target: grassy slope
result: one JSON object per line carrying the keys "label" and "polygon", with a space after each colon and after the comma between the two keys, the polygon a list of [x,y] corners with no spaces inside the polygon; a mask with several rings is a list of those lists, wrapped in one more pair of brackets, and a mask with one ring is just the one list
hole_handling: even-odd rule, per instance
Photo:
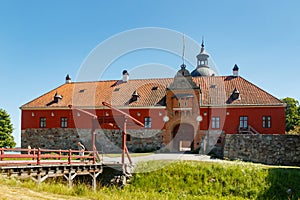
{"label": "grassy slope", "polygon": [[[31,181],[27,182],[0,180],[0,184],[18,186],[30,188],[38,191],[75,196],[92,199],[182,199],[298,199],[300,196],[300,170],[291,168],[278,168],[259,165],[247,164],[236,164],[213,163],[186,161],[165,163],[168,161],[152,161],[138,164],[137,171],[143,171],[151,169],[156,169],[147,173],[138,173],[132,178],[131,183],[121,190],[116,188],[102,188],[94,193],[87,186],[80,184],[70,189],[67,188],[66,183],[57,183],[53,184],[45,183],[38,187]],[[291,192],[287,192],[289,188]]]}
{"label": "grassy slope", "polygon": [[[169,166],[156,171],[144,174],[137,174],[128,189],[132,188],[134,190],[138,189],[141,192],[147,191],[161,193],[175,197],[183,197],[193,199],[200,196],[213,196],[219,198],[226,196],[231,198],[260,199],[298,199],[300,196],[300,169],[284,168],[276,168],[250,164],[239,164],[203,163],[187,161],[185,162],[181,162],[171,163]],[[138,167],[142,168],[149,168],[149,165],[161,164],[162,163],[144,163]],[[289,188],[291,192],[287,192]]]}

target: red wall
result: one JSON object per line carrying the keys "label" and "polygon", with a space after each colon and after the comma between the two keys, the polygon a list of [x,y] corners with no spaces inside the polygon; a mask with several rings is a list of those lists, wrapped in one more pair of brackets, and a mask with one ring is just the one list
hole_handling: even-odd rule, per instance
{"label": "red wall", "polygon": [[[237,133],[239,125],[239,116],[248,116],[248,125],[252,126],[254,129],[263,134],[281,134],[285,133],[285,107],[245,107],[243,108],[200,108],[200,114],[203,119],[199,124],[199,130],[206,130],[211,129],[211,118],[214,116],[220,116],[220,129],[225,131],[225,133]],[[21,126],[22,130],[29,128],[40,128],[40,117],[46,117],[46,128],[60,128],[60,117],[68,117],[68,128],[91,128],[92,125],[90,116],[80,112],[80,116],[76,116],[78,111],[74,111],[67,109],[69,110],[22,110],[22,124]],[[151,117],[152,121],[152,129],[163,129],[164,127],[163,117],[167,114],[164,109],[133,109],[129,110],[122,110],[128,113],[135,118],[144,123],[144,117]],[[112,111],[107,109],[100,109],[96,111],[92,110],[86,110],[90,112],[95,113],[99,116],[101,124],[101,117],[106,116],[106,112],[108,112],[110,116],[120,116],[116,113],[112,113]],[[271,116],[271,128],[262,128],[262,116]],[[141,128],[137,126],[129,119],[127,124],[127,128],[132,129],[137,129]],[[102,128],[113,128],[107,124],[102,125]],[[123,124],[118,124],[119,126],[123,126]],[[138,116],[138,112],[140,112],[140,116]],[[33,112],[35,116],[31,116]],[[51,115],[53,112],[54,116]]]}
{"label": "red wall", "polygon": [[[220,116],[220,129],[224,130],[225,133],[237,133],[239,125],[239,116],[248,116],[248,125],[252,126],[255,130],[262,134],[285,134],[285,107],[245,107],[243,108],[201,108],[200,111],[201,115],[203,118],[202,122],[199,125],[200,130],[206,130],[211,129],[211,118],[214,116]],[[271,116],[271,128],[262,128],[262,116]],[[206,113],[206,116],[203,114]]]}
{"label": "red wall", "polygon": [[[21,129],[23,130],[29,128],[40,128],[40,118],[45,116],[46,120],[46,128],[60,128],[60,123],[61,117],[68,117],[68,128],[92,128],[91,117],[86,114],[78,111],[73,110],[66,109],[68,110],[22,110],[21,123]],[[137,119],[144,124],[144,117],[151,117],[152,121],[152,129],[163,129],[164,124],[163,122],[163,118],[166,114],[165,109],[133,109],[129,110],[122,110],[127,113],[128,113],[133,117]],[[97,115],[99,118],[99,126],[101,123],[101,117],[105,116],[106,118],[106,113],[108,113],[110,118],[112,116],[116,118],[121,115],[117,113],[107,109],[101,109],[97,110],[85,110]],[[127,119],[127,128],[134,129],[140,129],[136,124],[129,119]],[[107,123],[103,125],[102,124],[102,128],[113,128]],[[138,117],[138,111],[141,114]],[[118,124],[119,126],[123,126],[123,124]],[[78,112],[80,113],[80,116],[77,115]],[[31,116],[33,112],[34,116]],[[113,127],[116,129],[118,127]]]}

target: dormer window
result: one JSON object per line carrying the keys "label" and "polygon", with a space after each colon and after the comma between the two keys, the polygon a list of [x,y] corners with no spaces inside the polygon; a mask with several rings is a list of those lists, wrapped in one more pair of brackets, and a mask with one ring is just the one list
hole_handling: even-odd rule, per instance
{"label": "dormer window", "polygon": [[157,90],[158,88],[158,86],[154,86],[153,88],[152,86],[152,90]]}
{"label": "dormer window", "polygon": [[62,98],[63,97],[56,92],[53,98],[55,98],[52,100],[56,103],[58,103]]}
{"label": "dormer window", "polygon": [[131,102],[133,102],[137,101],[138,102],[140,97],[138,93],[136,92],[138,91],[134,91],[134,93],[133,93],[131,98]]}
{"label": "dormer window", "polygon": [[226,103],[229,104],[233,103],[235,100],[240,100],[241,99],[239,90],[236,88],[235,88],[228,99]]}
{"label": "dormer window", "polygon": [[231,98],[232,96],[232,100],[240,100],[240,93],[237,89],[236,87],[232,93]]}

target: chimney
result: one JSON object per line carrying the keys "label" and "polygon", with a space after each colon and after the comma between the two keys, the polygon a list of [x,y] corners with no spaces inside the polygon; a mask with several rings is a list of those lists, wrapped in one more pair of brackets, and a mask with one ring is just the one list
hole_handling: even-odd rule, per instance
{"label": "chimney", "polygon": [[123,70],[122,74],[123,74],[122,82],[123,81],[124,82],[128,82],[129,78],[129,72],[128,74],[127,70]]}
{"label": "chimney", "polygon": [[70,74],[67,74],[66,79],[66,83],[71,83],[71,79],[69,75]]}
{"label": "chimney", "polygon": [[238,74],[239,68],[235,63],[233,70],[233,76],[238,77],[236,76],[240,76]]}

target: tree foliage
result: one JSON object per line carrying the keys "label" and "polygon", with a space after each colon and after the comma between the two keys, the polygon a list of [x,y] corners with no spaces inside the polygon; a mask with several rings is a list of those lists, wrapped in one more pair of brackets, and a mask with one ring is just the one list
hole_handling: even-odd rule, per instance
{"label": "tree foliage", "polygon": [[288,132],[293,131],[299,127],[300,125],[300,111],[299,102],[293,98],[287,97],[281,100],[285,103],[286,103],[286,112],[285,110],[286,118],[286,131]]}
{"label": "tree foliage", "polygon": [[13,130],[13,126],[11,122],[9,114],[4,110],[2,109],[0,109],[0,147],[11,147],[9,148],[15,147],[16,143],[15,144],[14,139],[12,135]]}

